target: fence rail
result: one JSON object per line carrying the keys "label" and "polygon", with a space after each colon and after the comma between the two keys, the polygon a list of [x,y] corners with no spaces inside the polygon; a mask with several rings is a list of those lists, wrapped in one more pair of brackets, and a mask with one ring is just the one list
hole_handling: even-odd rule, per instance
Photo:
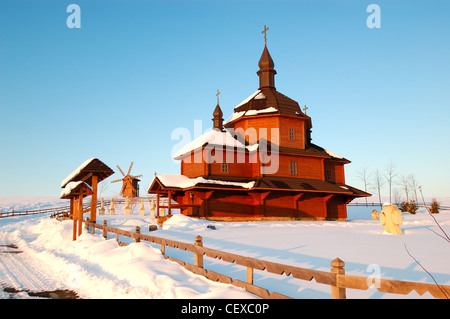
{"label": "fence rail", "polygon": [[[383,204],[371,202],[370,203],[358,202],[353,202],[346,205],[349,206],[366,206],[364,207],[373,206],[380,206],[380,208]],[[423,205],[424,204],[419,202],[416,204],[420,207],[427,207],[430,208],[431,206],[431,204],[429,203],[425,203],[425,206]],[[441,206],[440,204],[439,209],[440,210],[450,210],[450,206]],[[402,203],[394,203],[394,205],[397,205],[400,209],[401,207]]]}
{"label": "fence rail", "polygon": [[57,207],[41,209],[27,210],[17,211],[13,210],[9,212],[4,212],[0,211],[0,218],[11,217],[15,216],[28,215],[36,214],[49,213],[58,213],[62,211],[68,211],[70,207]]}
{"label": "fence rail", "polygon": [[[29,210],[13,210],[8,212],[4,212],[0,210],[0,218],[11,217],[15,216],[28,215],[36,214],[51,213],[51,218],[58,217],[62,217],[66,215],[70,211],[70,206],[62,206],[56,207],[37,209]],[[121,204],[125,203],[125,199],[117,199],[113,201],[117,204]],[[83,205],[83,209],[89,208],[91,204],[89,200]],[[110,206],[110,200],[104,201],[105,206]],[[96,207],[100,207],[101,203],[99,201]]]}
{"label": "fence rail", "polygon": [[[270,293],[267,289],[253,285],[253,277],[254,269],[262,270],[279,275],[291,275],[295,278],[308,281],[314,279],[318,283],[331,286],[331,299],[346,299],[346,289],[367,290],[372,284],[372,278],[349,275],[345,275],[344,262],[338,258],[334,259],[330,264],[332,267],[330,272],[307,269],[244,256],[204,247],[201,236],[196,236],[194,244],[161,238],[141,233],[139,227],[135,227],[135,233],[107,226],[108,221],[104,220],[103,225],[94,223],[86,219],[85,224],[86,230],[91,228],[94,234],[96,229],[100,229],[104,238],[108,239],[108,233],[114,233],[119,243],[124,246],[128,244],[119,241],[119,235],[131,238],[136,242],[147,241],[161,246],[161,252],[167,258],[177,262],[192,272],[202,275],[214,281],[218,281],[245,288],[246,290],[263,298],[291,298],[275,292]],[[414,290],[420,295],[429,292],[433,297],[443,299],[450,299],[450,286],[402,281],[383,279],[377,279],[374,287],[383,293],[408,294]],[[247,281],[245,282],[203,268],[203,258],[204,256],[247,267]],[[194,253],[194,265],[166,256],[164,247],[170,247]]]}

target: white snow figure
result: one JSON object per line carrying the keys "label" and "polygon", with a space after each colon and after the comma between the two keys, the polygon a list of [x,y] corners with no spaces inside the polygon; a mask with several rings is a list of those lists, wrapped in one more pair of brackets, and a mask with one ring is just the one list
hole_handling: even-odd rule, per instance
{"label": "white snow figure", "polygon": [[402,223],[402,217],[401,212],[396,206],[389,203],[385,203],[382,208],[382,210],[380,213],[380,223],[385,226],[385,232],[396,235],[402,235],[403,233],[399,225],[403,224]]}
{"label": "white snow figure", "polygon": [[153,217],[155,217],[155,203],[153,197],[151,200],[150,211],[150,215]]}
{"label": "white snow figure", "polygon": [[144,201],[143,197],[140,202],[140,215],[143,216],[145,215]]}
{"label": "white snow figure", "polygon": [[126,197],[125,202],[124,214],[126,215],[130,215],[131,211],[130,207],[129,204],[130,206],[130,201],[129,197]]}

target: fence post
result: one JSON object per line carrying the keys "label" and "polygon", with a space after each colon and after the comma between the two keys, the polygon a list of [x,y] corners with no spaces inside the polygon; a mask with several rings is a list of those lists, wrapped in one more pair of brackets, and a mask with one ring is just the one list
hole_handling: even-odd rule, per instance
{"label": "fence post", "polygon": [[336,274],[335,279],[336,277],[336,281],[335,285],[331,285],[331,298],[334,299],[346,299],[346,292],[345,288],[343,288],[339,287],[338,276],[336,275],[345,275],[345,270],[344,268],[345,264],[341,259],[337,258],[330,263],[331,267],[332,265],[331,273],[332,273]]}
{"label": "fence post", "polygon": [[140,228],[141,227],[137,226],[135,228],[135,241],[136,243],[140,242]]}
{"label": "fence post", "polygon": [[[203,254],[195,253],[195,266],[197,266],[201,268],[203,268]],[[203,247],[202,237],[199,235],[195,238],[195,242],[194,245],[197,246]]]}
{"label": "fence post", "polygon": [[248,284],[252,284],[253,286],[253,268],[251,267],[247,267],[247,282]]}
{"label": "fence post", "polygon": [[87,231],[88,233],[89,231],[89,217],[86,217],[85,222],[85,228]]}
{"label": "fence post", "polygon": [[106,240],[107,236],[107,228],[106,230],[107,224],[107,220],[104,220],[103,223],[103,236]]}

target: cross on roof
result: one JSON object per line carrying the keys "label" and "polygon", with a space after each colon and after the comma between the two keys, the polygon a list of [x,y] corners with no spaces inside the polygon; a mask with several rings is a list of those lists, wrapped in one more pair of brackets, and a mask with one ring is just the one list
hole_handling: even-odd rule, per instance
{"label": "cross on roof", "polygon": [[219,104],[219,96],[221,93],[218,89],[217,91],[217,95],[216,93],[217,100],[217,104]]}
{"label": "cross on roof", "polygon": [[303,109],[303,110],[306,116],[306,110],[309,108],[305,105]]}
{"label": "cross on roof", "polygon": [[264,34],[264,43],[266,46],[267,42],[267,39],[266,34],[268,29],[269,31],[269,28],[266,28],[266,25],[264,25],[264,31],[263,29],[262,34]]}

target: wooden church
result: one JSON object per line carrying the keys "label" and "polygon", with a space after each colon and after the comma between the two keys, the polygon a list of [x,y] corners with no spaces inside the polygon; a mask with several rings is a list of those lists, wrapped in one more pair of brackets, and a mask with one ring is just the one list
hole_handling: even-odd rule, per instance
{"label": "wooden church", "polygon": [[213,129],[176,152],[175,158],[181,162],[181,175],[156,175],[147,192],[170,199],[168,209],[179,208],[182,214],[194,217],[218,220],[260,220],[285,219],[347,220],[346,204],[357,197],[372,196],[367,193],[345,184],[344,165],[350,161],[311,142],[312,119],[303,112],[298,103],[276,90],[274,62],[265,44],[258,66],[259,89],[234,108],[231,118],[224,122],[222,118],[223,114],[218,101],[213,113]]}

